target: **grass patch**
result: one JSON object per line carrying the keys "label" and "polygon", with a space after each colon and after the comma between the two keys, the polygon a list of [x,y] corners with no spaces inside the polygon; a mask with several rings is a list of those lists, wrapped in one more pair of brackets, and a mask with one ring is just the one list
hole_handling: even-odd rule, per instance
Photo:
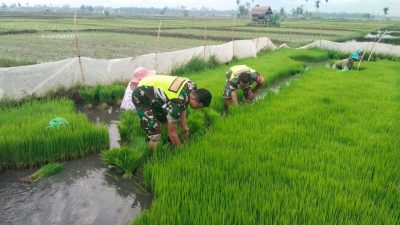
{"label": "grass patch", "polygon": [[36,64],[36,62],[27,60],[18,60],[14,59],[0,58],[0,67],[15,67],[20,66],[31,65]]}
{"label": "grass patch", "polygon": [[326,61],[330,58],[330,54],[326,51],[323,51],[319,49],[315,48],[311,49],[303,50],[299,50],[293,53],[290,57],[295,60],[299,61],[310,62],[321,62]]}
{"label": "grass patch", "polygon": [[396,37],[400,37],[400,32],[391,32],[389,35]]}
{"label": "grass patch", "polygon": [[[44,164],[50,162],[62,161],[82,157],[87,154],[108,148],[109,143],[108,132],[105,126],[93,126],[84,114],[75,113],[73,102],[67,99],[53,100],[45,100],[32,101],[24,103],[15,107],[4,108],[0,109],[0,165],[4,168],[26,168]],[[53,129],[47,128],[49,121],[56,117],[61,117],[65,118],[69,121],[68,125]]]}

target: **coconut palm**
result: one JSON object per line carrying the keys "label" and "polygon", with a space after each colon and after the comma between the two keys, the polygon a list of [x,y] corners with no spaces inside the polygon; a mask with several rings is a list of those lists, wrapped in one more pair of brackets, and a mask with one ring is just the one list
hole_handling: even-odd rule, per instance
{"label": "coconut palm", "polygon": [[321,1],[320,0],[316,0],[315,3],[315,7],[317,8],[317,12],[318,12],[320,5]]}
{"label": "coconut palm", "polygon": [[386,17],[388,15],[388,11],[389,9],[390,8],[387,7],[383,8],[383,10]]}

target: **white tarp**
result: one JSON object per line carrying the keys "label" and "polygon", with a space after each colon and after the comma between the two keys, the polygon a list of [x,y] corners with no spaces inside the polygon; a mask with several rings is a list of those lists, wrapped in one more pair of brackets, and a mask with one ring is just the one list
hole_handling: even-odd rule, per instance
{"label": "white tarp", "polygon": [[155,69],[160,74],[168,74],[175,67],[185,64],[194,57],[204,58],[208,60],[210,56],[215,56],[222,64],[231,61],[233,57],[237,58],[256,57],[257,52],[266,49],[274,50],[277,47],[266,37],[250,40],[238,40],[219,45],[204,46],[164,53],[153,53],[134,57],[108,60],[104,59],[94,59],[81,57],[81,64],[78,58],[72,58],[59,61],[27,66],[4,68],[0,68],[0,99],[5,97],[17,100],[29,95],[43,96],[46,92],[57,89],[61,87],[69,88],[79,84],[94,86],[98,84],[104,85],[111,84],[117,81],[129,82],[132,78],[135,67],[143,66],[149,69]]}
{"label": "white tarp", "polygon": [[[351,53],[361,48],[365,51],[370,52],[374,43],[372,42],[360,42],[352,41],[341,43],[323,40],[321,41],[316,41],[312,43],[302,47],[300,49],[316,47],[320,47],[325,49],[334,50],[347,53]],[[375,45],[374,55],[375,54],[380,54],[390,56],[395,56],[400,57],[400,46],[388,44],[379,43]]]}

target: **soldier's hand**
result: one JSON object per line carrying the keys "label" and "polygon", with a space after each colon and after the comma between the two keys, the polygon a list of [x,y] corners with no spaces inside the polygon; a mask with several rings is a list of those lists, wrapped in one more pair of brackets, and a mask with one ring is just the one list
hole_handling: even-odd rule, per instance
{"label": "soldier's hand", "polygon": [[253,100],[255,95],[253,91],[249,91],[248,94],[248,100],[251,100],[249,101]]}
{"label": "soldier's hand", "polygon": [[186,126],[182,127],[182,128],[186,136],[189,136],[190,132],[189,127],[187,126]]}

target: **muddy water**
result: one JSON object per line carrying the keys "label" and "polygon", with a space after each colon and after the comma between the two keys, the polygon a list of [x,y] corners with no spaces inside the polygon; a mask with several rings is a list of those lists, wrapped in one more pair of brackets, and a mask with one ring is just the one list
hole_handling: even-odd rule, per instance
{"label": "muddy water", "polygon": [[257,93],[254,99],[254,102],[264,99],[268,94],[269,93],[278,93],[281,88],[285,86],[290,86],[292,81],[300,76],[300,74],[295,74],[297,75],[293,75],[279,79],[268,84],[266,88],[260,89]]}
{"label": "muddy water", "polygon": [[[286,86],[290,86],[292,81],[298,78],[301,74],[300,73],[298,74],[292,75],[282,78],[276,80],[267,85],[267,87],[259,90],[254,99],[254,101],[258,101],[264,98],[269,93],[278,93],[282,87]],[[315,62],[304,62],[306,67],[306,70],[317,67],[321,67],[330,68],[330,64],[331,60],[325,60],[327,61]]]}
{"label": "muddy water", "polygon": [[[44,224],[48,225],[69,224],[74,225],[97,224],[101,225],[124,224],[130,221],[139,214],[142,209],[149,208],[152,200],[151,194],[144,189],[141,175],[136,176],[133,181],[125,181],[104,166],[98,154],[93,154],[81,159],[64,162],[65,169],[57,175],[32,184],[23,184],[20,179],[33,173],[33,170],[15,171],[7,171],[0,174],[0,224]],[[94,109],[89,110],[78,107],[78,111],[85,112],[92,121],[107,124],[110,132],[111,147],[118,147],[119,134],[117,129],[118,117],[119,112],[112,109]]]}
{"label": "muddy water", "polygon": [[77,105],[76,107],[77,111],[86,114],[89,119],[90,120],[94,123],[99,124],[106,124],[109,132],[110,144],[110,148],[119,148],[120,146],[119,142],[120,140],[120,136],[118,131],[118,127],[119,120],[118,122],[120,112],[118,108],[113,107],[101,108],[85,108],[81,105]]}

